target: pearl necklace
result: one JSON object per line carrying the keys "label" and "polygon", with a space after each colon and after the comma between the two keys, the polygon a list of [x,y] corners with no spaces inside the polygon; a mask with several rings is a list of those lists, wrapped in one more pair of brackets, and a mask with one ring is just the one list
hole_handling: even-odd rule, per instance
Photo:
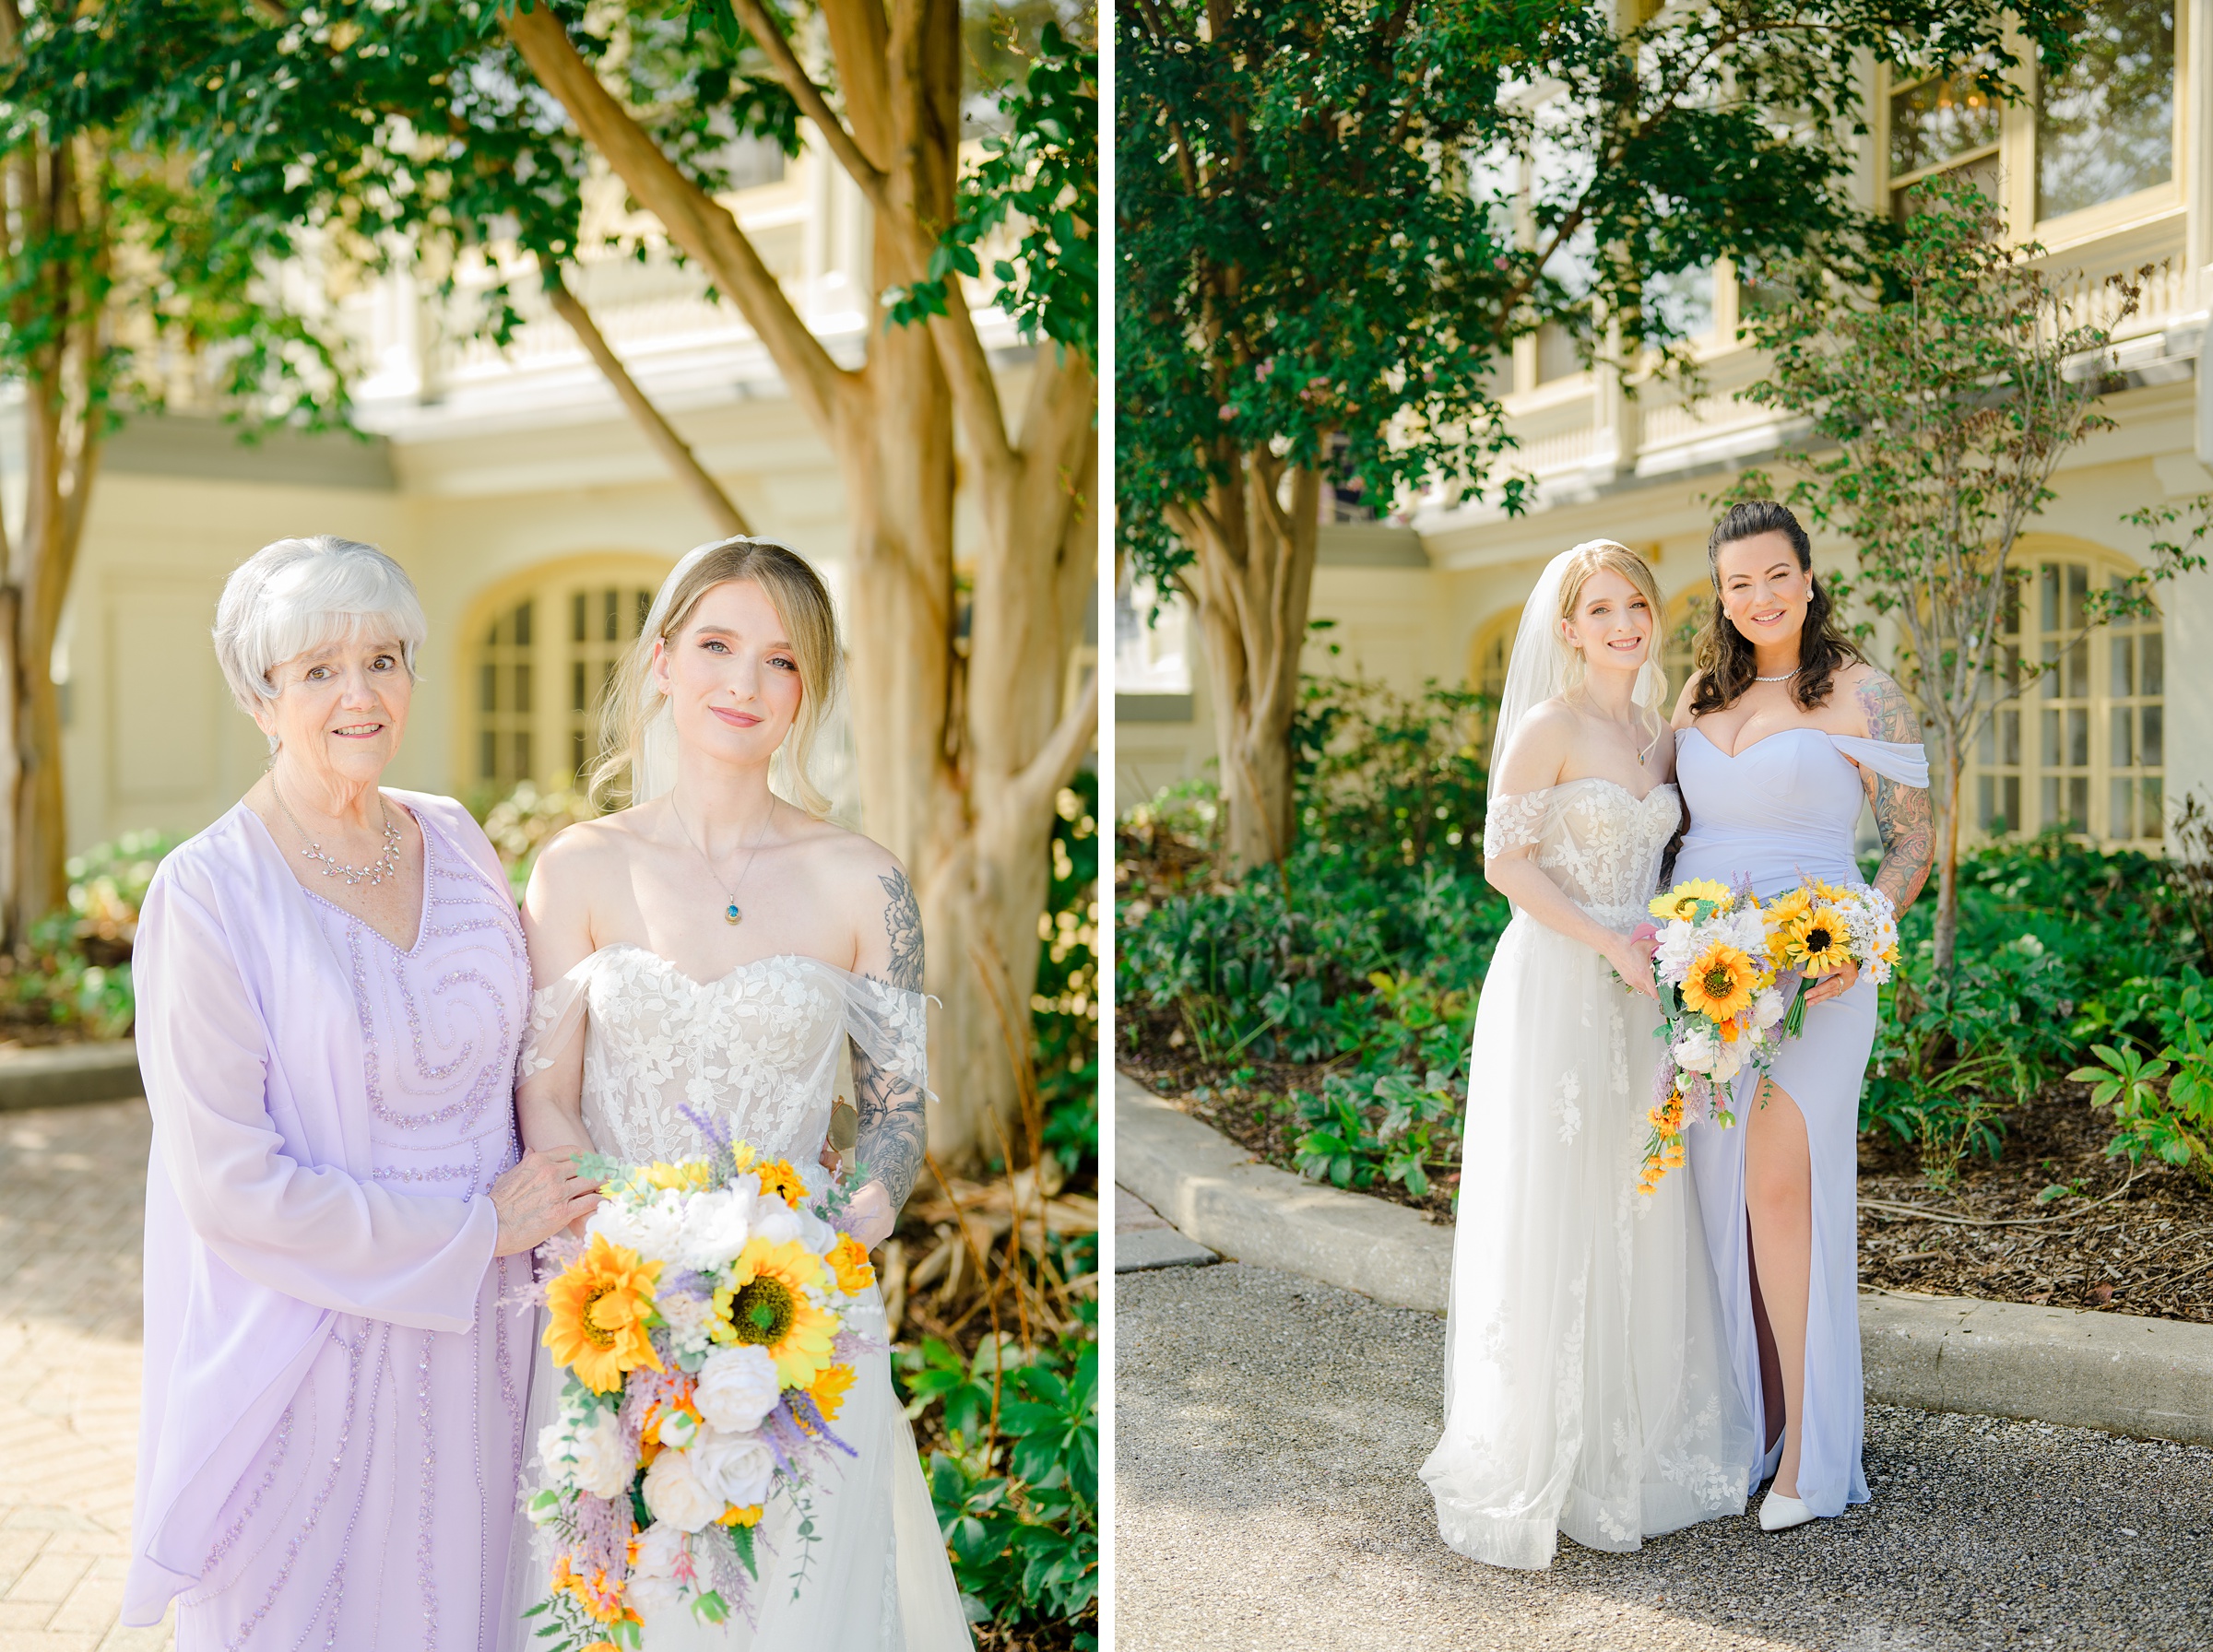
{"label": "pearl necklace", "polygon": [[364,882],[373,887],[396,872],[402,839],[400,832],[380,793],[380,810],[383,820],[383,849],[375,860],[359,868],[333,857],[315,844],[283,798],[272,777],[272,791],[284,815],[307,845],[301,852],[304,857],[319,865],[325,877],[342,877],[349,888]]}
{"label": "pearl necklace", "polygon": [[1801,673],[1803,667],[1794,668],[1790,672],[1773,676],[1755,676],[1755,682],[1767,683],[1786,681]]}

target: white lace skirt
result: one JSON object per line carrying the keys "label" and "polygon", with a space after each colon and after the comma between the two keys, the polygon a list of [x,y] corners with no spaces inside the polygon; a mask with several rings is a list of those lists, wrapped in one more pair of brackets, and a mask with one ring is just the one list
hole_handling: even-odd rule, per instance
{"label": "white lace skirt", "polygon": [[[806,1648],[810,1652],[969,1652],[973,1645],[909,1425],[893,1390],[887,1354],[858,1359],[855,1381],[832,1427],[858,1455],[843,1458],[811,1491],[814,1541],[803,1546],[795,1530],[799,1516],[788,1497],[774,1500],[756,1535],[761,1543],[757,1623],[702,1624],[686,1609],[645,1616],[645,1652],[751,1652],[751,1648]],[[501,1652],[526,1652],[541,1621],[521,1615],[545,1596],[553,1556],[527,1520],[516,1518]],[[525,1444],[524,1500],[534,1491],[538,1432],[554,1419],[562,1378],[540,1342],[534,1361]],[[881,1339],[883,1332],[882,1299],[873,1289],[859,1300],[875,1321],[855,1327]]]}
{"label": "white lace skirt", "polygon": [[[1518,914],[1501,939],[1481,994],[1473,1038],[1447,1345],[1447,1410],[1444,1433],[1421,1471],[1436,1500],[1441,1537],[1455,1551],[1499,1566],[1547,1567],[1560,1530],[1593,1550],[1634,1551],[1643,1538],[1745,1509],[1751,1427],[1726,1366],[1718,1298],[1686,1169],[1674,1170],[1650,1199],[1636,1193],[1659,1044],[1651,1001],[1627,992],[1597,953]],[[1600,920],[1627,931],[1636,914],[1606,913]]]}

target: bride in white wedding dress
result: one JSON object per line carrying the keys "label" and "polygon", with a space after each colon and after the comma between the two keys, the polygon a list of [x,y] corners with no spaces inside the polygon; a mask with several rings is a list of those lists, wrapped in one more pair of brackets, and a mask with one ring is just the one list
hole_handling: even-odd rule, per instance
{"label": "bride in white wedding dress", "polygon": [[[829,597],[813,570],[786,547],[743,538],[699,548],[671,572],[609,696],[610,777],[628,770],[632,808],[564,830],[536,864],[524,906],[535,994],[516,1106],[524,1141],[542,1151],[581,1147],[631,1162],[679,1159],[705,1150],[681,1108],[715,1115],[764,1155],[810,1166],[824,1152],[840,1052],[850,1043],[860,1161],[870,1178],[854,1199],[861,1243],[872,1248],[889,1235],[923,1162],[926,1032],[919,908],[902,867],[882,846],[826,821],[827,804],[807,776],[809,749],[834,696],[840,649]],[[858,1455],[838,1458],[811,1493],[811,1542],[789,1499],[775,1500],[762,1526],[757,1623],[703,1624],[684,1607],[645,1612],[645,1652],[792,1646],[814,1652],[953,1652],[972,1646],[911,1434],[893,1390],[887,1352],[865,1353],[833,1427]],[[521,1615],[546,1594],[551,1557],[519,1520],[508,1585],[506,1646],[528,1646],[539,1620]],[[557,1406],[561,1378],[540,1346],[533,1373],[527,1451]],[[882,1299],[871,1288],[853,1328],[884,1341]],[[779,763],[789,803],[771,791],[772,764]]]}
{"label": "bride in white wedding dress", "polygon": [[1485,832],[1485,876],[1515,906],[1482,988],[1473,1036],[1447,1342],[1445,1432],[1423,1468],[1445,1541],[1457,1552],[1500,1566],[1547,1567],[1561,1531],[1592,1550],[1634,1551],[1643,1538],[1745,1509],[1751,1426],[1725,1367],[1716,1290],[1686,1170],[1672,1172],[1649,1198],[1637,1192],[1658,1052],[1649,950],[1627,938],[1647,916],[1664,851],[1682,817],[1653,649],[1661,603],[1650,569],[1632,550],[1602,539],[1555,557],[1524,607],[1499,713]]}

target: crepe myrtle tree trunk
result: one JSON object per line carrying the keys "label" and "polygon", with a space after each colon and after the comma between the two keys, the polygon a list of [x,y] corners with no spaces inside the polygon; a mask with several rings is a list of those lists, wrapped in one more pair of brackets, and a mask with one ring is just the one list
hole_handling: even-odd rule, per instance
{"label": "crepe myrtle tree trunk", "polygon": [[1171,510],[1169,523],[1193,555],[1177,579],[1201,628],[1213,699],[1220,785],[1226,806],[1225,844],[1233,865],[1239,868],[1283,862],[1295,835],[1290,733],[1297,705],[1302,649],[1317,552],[1322,489],[1320,472],[1308,467],[1289,470],[1271,454],[1239,454],[1230,478],[1212,487],[1202,506]]}
{"label": "crepe myrtle tree trunk", "polygon": [[[1020,1141],[1021,1082],[1057,798],[1094,741],[1097,673],[1071,690],[1070,666],[1096,564],[1095,378],[1083,355],[1041,347],[1023,375],[1020,412],[1008,408],[964,301],[920,325],[873,330],[863,366],[840,366],[808,327],[731,212],[690,180],[592,71],[557,18],[542,8],[509,14],[506,30],[538,79],[645,207],[748,318],[797,403],[838,458],[852,528],[848,614],[851,705],[867,829],[906,865],[924,914],[928,988],[942,1005],[932,1017],[930,1139],[940,1162],[970,1167]],[[735,0],[734,10],[874,210],[872,281],[879,291],[923,280],[939,231],[954,218],[961,65],[958,0],[829,0],[821,7],[844,109],[834,112],[759,0]],[[981,526],[966,593],[954,576],[955,429],[972,478]]]}
{"label": "crepe myrtle tree trunk", "polygon": [[[58,692],[50,674],[53,645],[78,552],[101,452],[101,417],[93,403],[110,324],[106,310],[89,296],[84,275],[104,277],[106,225],[85,173],[104,164],[93,139],[77,138],[53,146],[34,136],[22,141],[7,159],[6,199],[0,203],[0,251],[24,269],[6,320],[14,338],[30,342],[16,362],[24,402],[26,489],[20,530],[12,539],[0,523],[0,628],[6,655],[0,667],[0,808],[8,838],[0,863],[7,941],[21,945],[31,925],[60,903],[65,892],[65,817]],[[14,52],[20,27],[12,6],[0,8],[0,58]],[[75,266],[54,259],[48,250],[57,240],[96,249]]]}

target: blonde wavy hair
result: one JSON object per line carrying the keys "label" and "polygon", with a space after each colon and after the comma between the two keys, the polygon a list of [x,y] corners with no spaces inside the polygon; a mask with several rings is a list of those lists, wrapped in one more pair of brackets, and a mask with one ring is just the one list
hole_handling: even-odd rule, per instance
{"label": "blonde wavy hair", "polygon": [[674,643],[707,592],[724,584],[750,581],[760,585],[780,619],[794,651],[801,682],[800,709],[778,755],[784,760],[792,801],[816,819],[827,818],[834,805],[812,781],[813,748],[842,690],[843,651],[831,596],[815,569],[795,551],[775,541],[741,537],[720,545],[699,558],[670,594],[658,625],[648,624],[620,664],[598,707],[601,754],[589,780],[589,796],[599,807],[636,801],[636,783],[643,767],[648,727],[664,702],[652,687],[651,667],[655,643]]}
{"label": "blonde wavy hair", "polygon": [[[1646,559],[1627,546],[1603,538],[1575,546],[1561,576],[1558,620],[1572,621],[1584,586],[1597,572],[1609,571],[1622,575],[1648,601],[1652,625],[1646,663],[1657,685],[1656,691],[1639,695],[1639,704],[1647,715],[1655,739],[1666,728],[1666,678],[1659,661],[1664,608],[1653,572]],[[1567,643],[1555,627],[1555,640],[1568,652],[1567,691],[1573,692],[1584,681],[1585,654]],[[1648,690],[1650,679],[1640,675],[1639,688]]]}

